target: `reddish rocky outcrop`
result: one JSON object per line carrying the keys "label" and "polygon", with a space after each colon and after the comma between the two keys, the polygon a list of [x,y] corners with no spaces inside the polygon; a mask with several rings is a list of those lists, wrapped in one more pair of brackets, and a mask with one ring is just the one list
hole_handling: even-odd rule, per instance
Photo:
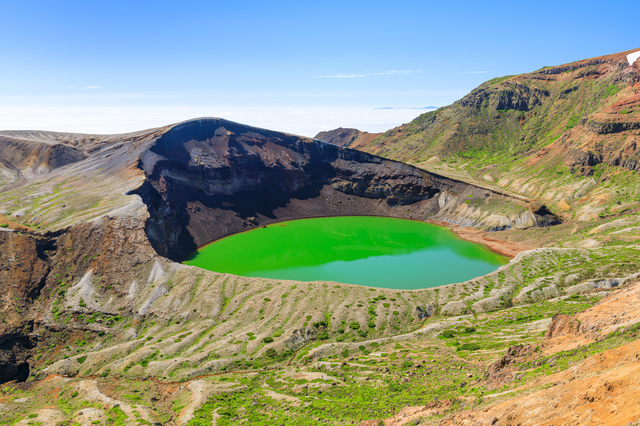
{"label": "reddish rocky outcrop", "polygon": [[572,315],[557,314],[553,316],[552,321],[545,335],[545,339],[551,339],[557,337],[576,334],[580,328],[580,321]]}
{"label": "reddish rocky outcrop", "polygon": [[487,386],[491,388],[496,388],[501,386],[507,382],[513,381],[516,371],[515,364],[521,362],[526,358],[532,355],[535,349],[530,345],[517,345],[509,347],[505,355],[497,361],[490,365],[485,375],[485,379],[487,382]]}
{"label": "reddish rocky outcrop", "polygon": [[333,130],[320,132],[314,138],[321,140],[340,146],[345,147],[357,148],[360,145],[366,145],[380,135],[379,133],[370,133],[350,128],[338,128]]}
{"label": "reddish rocky outcrop", "polygon": [[36,238],[12,232],[0,232],[0,316],[2,320],[0,324],[0,383],[10,380],[25,380],[29,375],[28,359],[31,355],[30,351],[37,343],[32,334],[36,313],[32,306],[40,296],[51,268],[49,260],[51,255],[55,250],[55,244],[48,238]]}

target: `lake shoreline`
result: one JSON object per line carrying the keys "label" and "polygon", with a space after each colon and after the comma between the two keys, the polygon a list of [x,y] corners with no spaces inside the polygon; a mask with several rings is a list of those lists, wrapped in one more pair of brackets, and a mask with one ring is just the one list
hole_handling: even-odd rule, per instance
{"label": "lake shoreline", "polygon": [[481,244],[493,251],[499,254],[512,258],[525,251],[535,249],[540,247],[509,241],[505,241],[490,237],[488,232],[472,228],[434,220],[429,220],[428,223],[449,228],[459,237],[467,241]]}
{"label": "lake shoreline", "polygon": [[[447,227],[429,223],[425,221],[373,216],[348,216],[293,220],[264,226],[223,238],[198,251],[195,256],[183,263],[214,271],[242,276],[303,281],[331,281],[385,288],[415,289],[466,281],[494,270],[509,262],[509,258],[484,244],[480,244],[460,238]],[[450,264],[450,269],[441,267]]]}

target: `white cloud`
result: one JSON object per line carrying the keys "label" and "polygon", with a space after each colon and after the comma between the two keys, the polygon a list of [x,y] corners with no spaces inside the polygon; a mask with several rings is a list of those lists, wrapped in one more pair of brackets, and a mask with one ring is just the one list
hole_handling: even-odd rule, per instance
{"label": "white cloud", "polygon": [[91,86],[86,86],[82,88],[85,90],[91,90],[99,88],[99,86],[95,85],[89,85]]}

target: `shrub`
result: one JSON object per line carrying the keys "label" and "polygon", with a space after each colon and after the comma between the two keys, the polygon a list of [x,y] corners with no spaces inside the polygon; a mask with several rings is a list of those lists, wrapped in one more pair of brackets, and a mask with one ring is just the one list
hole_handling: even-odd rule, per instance
{"label": "shrub", "polygon": [[349,324],[349,328],[351,328],[353,330],[358,330],[360,328],[360,324],[357,322],[352,322]]}
{"label": "shrub", "polygon": [[264,339],[263,337],[263,342],[266,344],[272,343],[274,341],[273,337],[265,337]]}
{"label": "shrub", "polygon": [[223,408],[217,410],[217,414],[221,416],[228,417],[235,417],[237,413],[230,408],[228,407],[223,407]]}
{"label": "shrub", "polygon": [[267,348],[266,354],[268,357],[273,358],[277,356],[277,351],[273,348],[269,348],[268,350]]}
{"label": "shrub", "polygon": [[569,119],[565,127],[565,130],[569,130],[576,126],[578,123],[581,117],[579,115],[575,115]]}
{"label": "shrub", "polygon": [[0,227],[3,228],[8,228],[9,225],[6,223],[2,223],[1,225],[0,223]]}
{"label": "shrub", "polygon": [[449,339],[449,338],[453,338],[455,336],[455,332],[454,331],[449,329],[442,332],[439,336],[439,337]]}
{"label": "shrub", "polygon": [[482,347],[476,343],[465,343],[461,345],[457,350],[458,351],[466,350],[471,351],[479,350]]}

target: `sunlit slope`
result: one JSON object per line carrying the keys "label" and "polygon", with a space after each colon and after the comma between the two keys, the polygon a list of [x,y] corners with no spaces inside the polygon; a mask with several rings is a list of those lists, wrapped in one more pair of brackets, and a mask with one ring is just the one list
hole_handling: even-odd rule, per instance
{"label": "sunlit slope", "polygon": [[469,158],[492,156],[493,160],[510,161],[514,155],[529,155],[557,141],[567,146],[593,139],[602,142],[602,154],[613,164],[617,155],[623,150],[627,155],[634,154],[636,149],[624,151],[628,144],[619,142],[616,146],[608,146],[615,136],[628,136],[640,127],[638,116],[640,69],[637,62],[630,66],[626,52],[617,54],[588,59],[554,67],[545,67],[532,73],[498,78],[486,82],[452,105],[421,115],[410,123],[387,131],[370,143],[351,146],[395,159],[415,162],[427,160],[433,155],[456,155]]}

